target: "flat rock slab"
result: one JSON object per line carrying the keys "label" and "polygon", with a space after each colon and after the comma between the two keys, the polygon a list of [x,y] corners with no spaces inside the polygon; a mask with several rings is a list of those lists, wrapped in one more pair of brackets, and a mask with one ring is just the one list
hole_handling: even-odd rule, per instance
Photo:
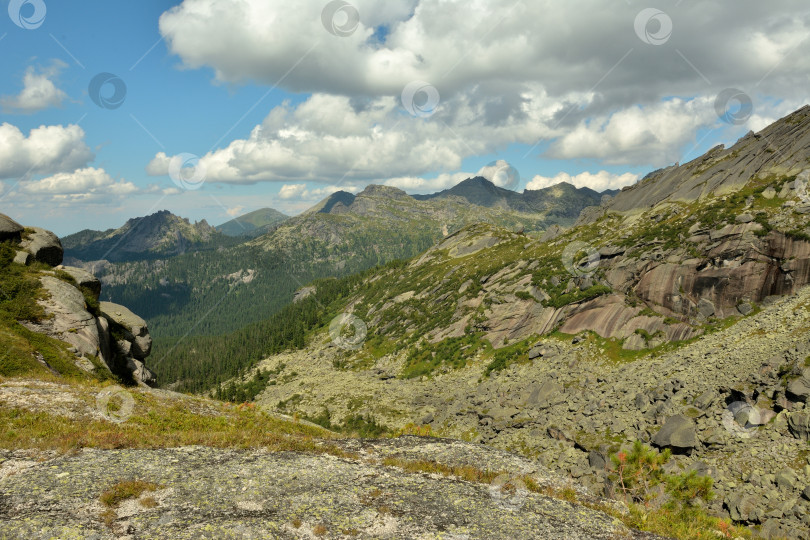
{"label": "flat rock slab", "polygon": [[[173,449],[104,451],[87,449],[76,454],[43,461],[13,459],[9,452],[0,453],[0,468],[13,467],[13,474],[0,475],[0,537],[7,538],[149,538],[312,538],[315,533],[324,538],[514,539],[519,538],[653,538],[630,530],[606,514],[522,490],[519,497],[503,498],[493,495],[490,486],[425,474],[411,474],[370,461],[286,452],[220,450],[201,447],[187,447]],[[120,504],[108,527],[100,516],[107,509],[98,501],[101,493],[123,479],[140,479],[158,484],[161,488]],[[152,504],[141,504],[147,496]]]}

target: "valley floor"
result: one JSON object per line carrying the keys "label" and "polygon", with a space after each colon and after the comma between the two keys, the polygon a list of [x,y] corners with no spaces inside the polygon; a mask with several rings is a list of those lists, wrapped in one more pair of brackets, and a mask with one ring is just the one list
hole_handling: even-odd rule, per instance
{"label": "valley floor", "polygon": [[[608,456],[622,445],[639,439],[649,444],[667,421],[678,414],[686,418],[686,427],[677,435],[688,441],[674,462],[676,468],[710,473],[718,496],[709,507],[712,512],[751,525],[773,537],[810,537],[810,445],[788,425],[807,421],[803,403],[787,401],[785,387],[806,369],[810,348],[810,287],[796,294],[769,302],[763,309],[722,330],[676,348],[667,347],[642,355],[626,355],[594,335],[577,338],[560,336],[542,341],[537,348],[542,355],[527,363],[519,363],[485,378],[483,362],[419,379],[398,379],[405,359],[391,355],[351,369],[341,362],[347,355],[325,337],[306,350],[286,353],[264,360],[262,369],[282,369],[278,377],[256,401],[269,409],[317,417],[326,407],[335,423],[349,414],[369,414],[395,430],[411,422],[435,433],[520,453],[600,493],[604,486]],[[743,426],[734,421],[735,405],[745,401],[755,406],[751,425]]]}

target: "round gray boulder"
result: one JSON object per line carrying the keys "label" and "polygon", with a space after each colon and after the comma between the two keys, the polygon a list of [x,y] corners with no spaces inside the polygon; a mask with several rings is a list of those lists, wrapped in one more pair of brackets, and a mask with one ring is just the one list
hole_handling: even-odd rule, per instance
{"label": "round gray boulder", "polygon": [[32,228],[33,232],[21,241],[20,245],[23,249],[31,254],[35,260],[53,266],[57,266],[62,263],[63,255],[63,249],[59,238],[53,233],[44,229],[38,228]]}
{"label": "round gray boulder", "polygon": [[9,217],[4,214],[0,214],[0,242],[10,240],[17,242],[21,241],[21,237],[24,227]]}

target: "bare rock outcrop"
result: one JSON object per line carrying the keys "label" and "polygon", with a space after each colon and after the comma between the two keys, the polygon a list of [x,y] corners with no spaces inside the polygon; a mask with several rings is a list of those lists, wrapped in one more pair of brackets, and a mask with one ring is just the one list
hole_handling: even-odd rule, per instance
{"label": "bare rock outcrop", "polygon": [[20,246],[25,251],[31,254],[34,260],[53,266],[61,265],[63,257],[63,249],[59,238],[53,233],[44,229],[36,227],[30,229],[30,233],[24,234]]}
{"label": "bare rock outcrop", "polygon": [[19,242],[21,239],[21,235],[24,230],[24,227],[9,217],[3,214],[0,214],[0,242],[9,240]]}
{"label": "bare rock outcrop", "polygon": [[156,385],[155,375],[143,364],[151,351],[152,341],[145,321],[124,307],[109,303],[102,303],[100,310],[97,303],[101,292],[101,283],[96,277],[83,269],[61,265],[63,252],[59,239],[52,232],[37,228],[25,229],[0,213],[0,234],[5,230],[12,240],[19,232],[19,251],[14,261],[18,264],[27,265],[35,261],[54,266],[54,271],[43,271],[39,279],[45,294],[38,302],[44,309],[47,316],[38,322],[21,322],[29,329],[69,344],[76,357],[76,365],[83,370],[90,372],[99,367],[105,367],[140,384]]}
{"label": "bare rock outcrop", "polygon": [[[600,511],[519,488],[514,494],[500,488],[509,478],[507,474],[490,484],[474,483],[435,474],[415,474],[364,459],[286,452],[224,450],[197,446],[166,449],[100,450],[91,449],[38,462],[5,451],[1,456],[17,474],[0,474],[0,536],[11,538],[224,538],[281,539],[306,538],[537,539],[566,539],[659,538],[627,528],[617,519]],[[470,466],[499,470],[506,464],[516,466],[515,473],[536,470],[534,462],[469,443],[404,437],[390,441],[346,441],[347,446],[369,446],[368,454],[434,461],[440,463],[470,462]],[[106,513],[98,497],[124,478],[137,478],[154,484],[155,490],[123,502]],[[555,479],[539,470],[531,476],[542,485],[554,485]]]}

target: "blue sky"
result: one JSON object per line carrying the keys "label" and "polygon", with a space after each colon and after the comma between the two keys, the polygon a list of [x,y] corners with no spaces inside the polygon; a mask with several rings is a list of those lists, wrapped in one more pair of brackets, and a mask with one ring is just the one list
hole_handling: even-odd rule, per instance
{"label": "blue sky", "polygon": [[[370,183],[387,183],[414,192],[438,191],[474,174],[509,164],[521,173],[516,189],[543,187],[561,179],[600,190],[624,186],[657,167],[691,159],[720,142],[730,143],[750,129],[757,129],[807,102],[807,5],[785,0],[782,12],[771,6],[766,12],[754,2],[741,1],[733,17],[718,11],[713,26],[711,1],[700,10],[664,2],[650,15],[642,12],[647,6],[585,0],[534,6],[495,1],[474,11],[466,3],[419,0],[341,3],[303,0],[295,5],[269,0],[101,1],[3,0],[0,26],[3,77],[0,81],[0,158],[18,166],[0,165],[0,210],[27,225],[46,226],[59,234],[120,226],[126,219],[163,209],[217,225],[237,214],[268,206],[296,214],[337,188],[358,191]],[[102,72],[116,76],[127,87],[123,103],[117,108],[98,107],[89,94],[90,81]],[[715,112],[717,95],[725,88],[739,88],[753,105],[737,123],[724,122]],[[416,116],[405,102],[409,84],[436,89],[437,104],[430,103],[431,92],[416,93]],[[180,173],[168,174],[185,153],[201,157]],[[43,5],[47,11],[41,24],[31,19]],[[324,12],[336,26],[326,27]]]}

